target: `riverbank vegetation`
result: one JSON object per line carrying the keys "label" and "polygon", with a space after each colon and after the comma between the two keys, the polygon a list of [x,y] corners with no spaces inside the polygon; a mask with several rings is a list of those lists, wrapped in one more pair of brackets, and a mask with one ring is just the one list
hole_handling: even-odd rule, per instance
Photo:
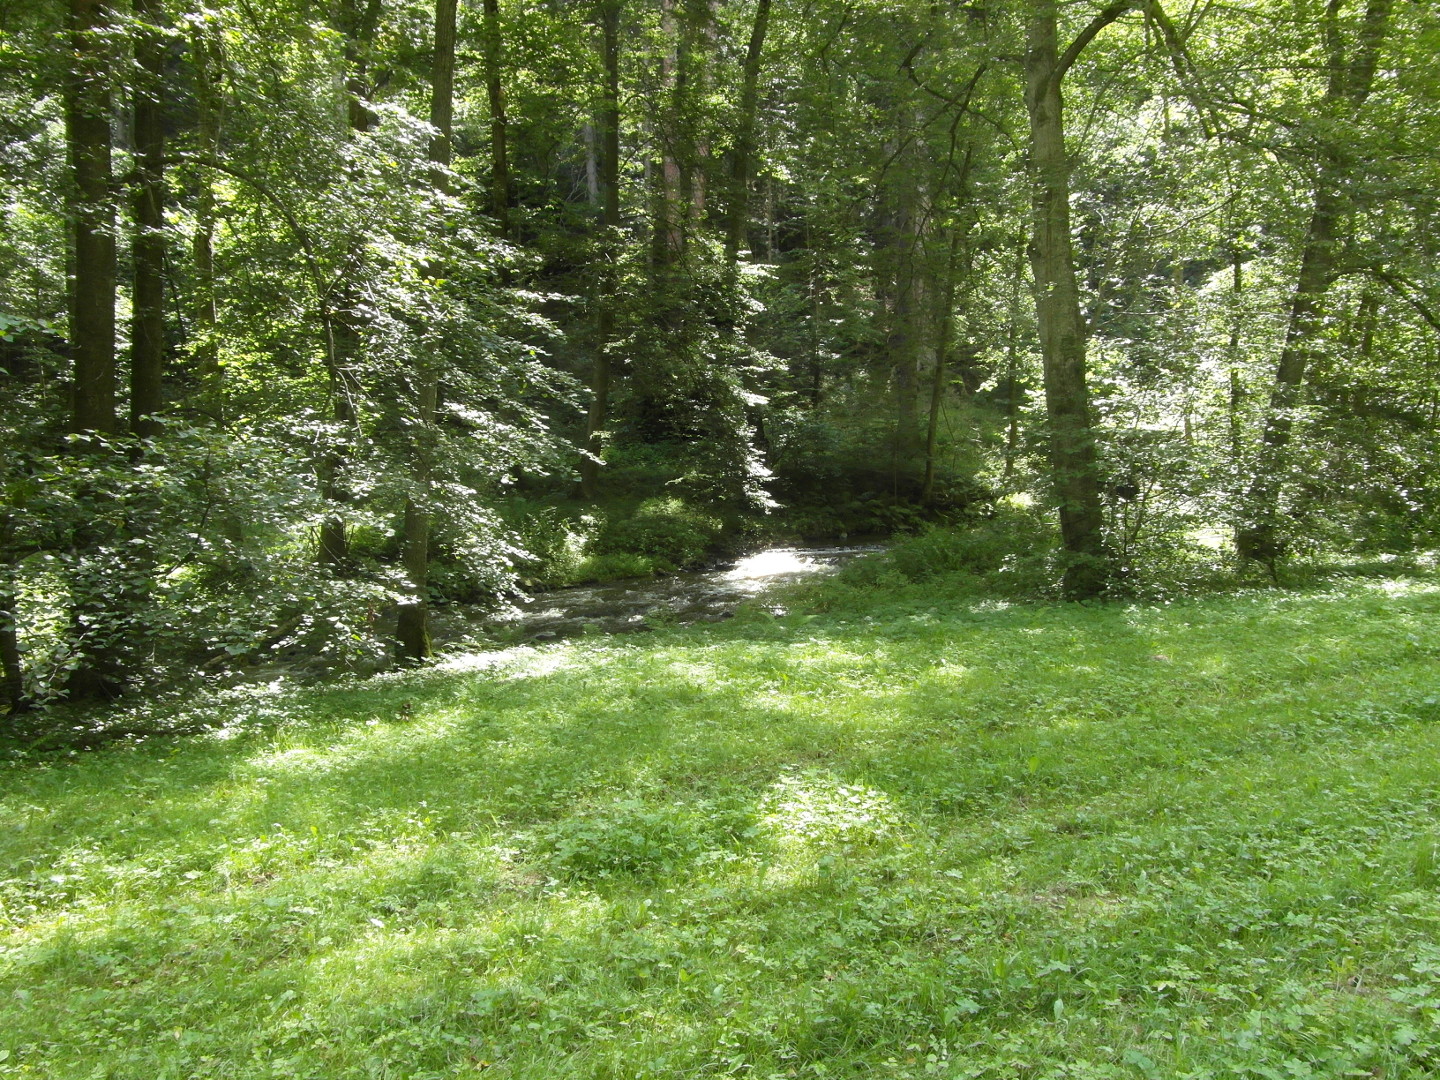
{"label": "riverbank vegetation", "polygon": [[716,625],[474,654],[426,670],[301,691],[253,687],[171,718],[209,733],[142,739],[93,753],[8,757],[0,776],[0,1075],[57,1077],[670,1077],[691,1075],[1049,1078],[1432,1076],[1440,1065],[1439,839],[1440,585],[1432,568],[1389,563],[1314,574],[1302,589],[1263,588],[1164,604],[1013,603],[983,597],[964,570],[912,583],[894,556],[880,563]]}
{"label": "riverbank vegetation", "polygon": [[1434,272],[1440,86],[1434,77],[1435,30],[1418,5],[1379,0],[1191,6],[1155,0],[1098,4],[719,0],[229,2],[69,0],[69,4],[0,4],[0,387],[0,668],[9,716],[61,702],[100,705],[299,656],[341,672],[425,661],[436,604],[504,605],[516,590],[671,571],[750,541],[924,532],[938,522],[1045,577],[1039,593],[1081,599],[1174,595],[1220,566],[1240,582],[1316,556],[1423,550],[1436,544],[1437,289]]}

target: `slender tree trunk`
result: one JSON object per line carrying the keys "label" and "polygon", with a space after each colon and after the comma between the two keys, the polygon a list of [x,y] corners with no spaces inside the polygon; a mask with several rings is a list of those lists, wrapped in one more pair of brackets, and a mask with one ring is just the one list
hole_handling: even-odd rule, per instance
{"label": "slender tree trunk", "polygon": [[1057,34],[1057,0],[1034,0],[1029,24],[1025,68],[1034,233],[1030,250],[1049,425],[1050,465],[1059,508],[1063,544],[1070,560],[1062,581],[1065,595],[1076,600],[1098,596],[1106,589],[1111,571],[1104,541],[1101,487],[1086,375],[1087,330],[1081,309],[1073,255],[1069,212],[1070,162],[1066,151],[1063,112],[1062,82],[1065,71],[1094,33],[1128,9],[1129,4],[1118,4],[1102,13],[1063,56],[1059,51]]}
{"label": "slender tree trunk", "polygon": [[[1347,238],[1342,221],[1349,206],[1349,179],[1339,144],[1333,143],[1322,154],[1314,186],[1312,211],[1302,249],[1300,269],[1290,307],[1286,337],[1277,366],[1255,473],[1241,508],[1245,523],[1236,531],[1239,556],[1274,565],[1285,549],[1280,532],[1280,500],[1296,409],[1301,405],[1306,375],[1320,349],[1325,297],[1335,277],[1337,256]],[[1392,0],[1369,0],[1355,48],[1347,54],[1339,18],[1345,0],[1328,0],[1325,19],[1325,34],[1329,65],[1329,77],[1320,114],[1330,121],[1353,117],[1370,94],[1381,49],[1387,34]]]}
{"label": "slender tree trunk", "polygon": [[[400,605],[397,618],[397,650],[402,661],[414,663],[428,658],[433,652],[428,623],[428,581],[433,471],[439,391],[438,369],[433,361],[424,360],[415,374],[417,407],[415,439],[410,449],[412,493],[407,497],[404,513],[402,544],[403,562],[414,599]],[[457,6],[457,0],[437,0],[430,122],[436,133],[429,147],[436,185],[444,190],[451,157]]]}
{"label": "slender tree trunk", "polygon": [[19,609],[14,566],[20,558],[13,548],[14,521],[12,513],[0,512],[0,683],[3,687],[4,700],[11,715],[28,711],[32,704],[25,690],[25,672],[19,632]]}
{"label": "slender tree trunk", "polygon": [[1014,275],[1012,282],[1006,346],[1006,406],[1007,428],[1004,460],[1003,477],[1007,494],[1014,477],[1019,445],[1019,421],[1020,413],[1018,369],[1019,365],[1019,325],[1021,313],[1021,296],[1026,255],[1026,244],[1023,236],[1017,244]]}
{"label": "slender tree trunk", "polygon": [[587,123],[582,126],[581,136],[585,151],[585,172],[587,200],[592,207],[598,207],[600,203],[600,193],[598,136],[594,123]]}
{"label": "slender tree trunk", "polygon": [[507,120],[502,79],[502,33],[497,0],[484,0],[484,67],[490,116],[492,169],[491,176],[491,209],[501,235],[507,235],[509,231],[510,182],[507,146]]}
{"label": "slender tree trunk", "polygon": [[652,251],[652,260],[657,270],[662,270],[679,260],[684,248],[683,171],[680,159],[684,85],[682,81],[680,32],[676,12],[677,0],[660,0],[662,45],[658,61],[659,94],[657,106],[657,123],[660,147],[660,162],[655,174],[656,185]]}
{"label": "slender tree trunk", "polygon": [[1244,254],[1238,240],[1232,252],[1232,267],[1230,329],[1227,351],[1230,366],[1228,376],[1227,423],[1231,470],[1230,493],[1233,507],[1242,506],[1244,492],[1243,453],[1243,433],[1241,421],[1241,411],[1244,399],[1244,389],[1240,354],[1242,321],[1241,306],[1244,284]]}
{"label": "slender tree trunk", "polygon": [[[200,410],[221,427],[225,422],[224,393],[224,374],[219,362],[217,333],[218,315],[214,253],[215,201],[214,187],[209,170],[202,165],[199,170],[195,230],[190,243],[194,278],[192,307],[196,342],[193,357],[200,384]],[[205,37],[203,31],[197,30],[191,37],[190,49],[195,76],[196,138],[201,160],[215,160],[219,144],[221,100],[218,90],[217,50]]]}
{"label": "slender tree trunk", "polygon": [[[360,311],[360,297],[354,284],[347,281],[340,291],[336,305],[325,314],[331,419],[337,430],[337,442],[322,459],[320,467],[321,494],[327,503],[338,506],[351,496],[342,474],[351,449],[348,444],[357,415],[355,404],[360,389],[353,370],[362,348],[364,317]],[[346,94],[346,115],[349,128],[358,134],[372,130],[378,119],[367,103],[367,67],[361,51],[373,37],[380,12],[380,0],[368,0],[365,9],[357,8],[357,0],[341,0],[338,13],[345,44]],[[318,562],[341,571],[349,565],[349,537],[345,521],[337,512],[322,522],[318,542]],[[352,245],[351,261],[358,265],[363,257],[358,237]]]}
{"label": "slender tree trunk", "polygon": [[930,503],[934,497],[939,420],[942,411],[948,361],[953,335],[953,312],[956,288],[957,262],[960,250],[961,234],[959,228],[952,228],[944,279],[940,293],[940,308],[938,312],[935,354],[932,377],[926,437],[924,472],[921,497],[923,502]]}
{"label": "slender tree trunk", "polygon": [[130,426],[134,435],[149,437],[158,429],[155,418],[161,409],[165,357],[164,288],[165,239],[164,230],[165,188],[164,161],[165,144],[162,93],[164,82],[164,45],[156,25],[164,13],[159,0],[135,0],[135,15],[140,24],[135,46],[139,80],[134,90],[134,130],[137,179],[133,199],[135,233],[132,250],[134,269],[131,334],[131,381]]}
{"label": "slender tree trunk", "polygon": [[772,0],[758,0],[742,72],[741,100],[731,164],[730,195],[725,251],[731,264],[737,262],[739,251],[746,246],[745,238],[748,226],[751,173],[754,150],[754,135],[758,102],[758,83],[764,44],[767,33]]}
{"label": "slender tree trunk", "polygon": [[[114,60],[104,40],[111,27],[110,10],[98,0],[70,0],[70,49],[72,65],[66,82],[65,107],[67,145],[73,185],[70,302],[70,333],[75,385],[71,429],[74,434],[114,435],[120,430],[116,399],[115,338],[116,258],[112,181],[110,69]],[[113,631],[117,598],[107,586],[109,563],[97,550],[100,540],[93,523],[86,521],[76,527],[70,541],[73,553],[70,620],[76,660],[67,680],[68,694],[76,700],[114,699],[124,687],[124,669]],[[76,444],[98,467],[108,449],[87,437]],[[98,500],[103,497],[87,482],[81,488],[82,499]]]}
{"label": "slender tree trunk", "polygon": [[5,698],[10,715],[28,711],[31,703],[25,691],[25,677],[23,660],[18,633],[17,612],[18,608],[17,599],[9,586],[0,589],[0,678],[3,682]]}
{"label": "slender tree trunk", "polygon": [[597,276],[597,312],[596,337],[590,387],[591,398],[587,420],[586,454],[580,460],[581,491],[586,498],[595,498],[608,414],[612,375],[612,361],[609,350],[615,331],[616,262],[620,221],[620,144],[619,35],[622,0],[599,0],[596,12],[601,31],[604,74],[602,102],[598,118],[600,148],[598,185],[602,208],[600,256],[600,270]]}
{"label": "slender tree trunk", "polygon": [[66,131],[75,202],[72,217],[73,278],[71,284],[70,333],[75,382],[72,431],[116,433],[115,340],[116,256],[111,166],[111,94],[108,82],[112,60],[103,38],[110,25],[110,10],[99,0],[70,0],[70,41],[73,64],[66,86]]}

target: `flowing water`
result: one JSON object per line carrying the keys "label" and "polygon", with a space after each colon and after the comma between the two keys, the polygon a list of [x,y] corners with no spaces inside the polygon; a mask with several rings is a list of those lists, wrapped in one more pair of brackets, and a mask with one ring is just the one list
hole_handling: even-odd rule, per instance
{"label": "flowing water", "polygon": [[624,633],[648,630],[657,624],[686,624],[721,620],[730,616],[741,602],[760,598],[777,587],[832,572],[856,557],[882,550],[881,544],[842,546],[792,546],[767,548],[719,567],[661,578],[633,580],[561,589],[539,594],[519,604],[516,612],[508,617],[468,615],[464,608],[453,609],[437,619],[437,641],[458,639],[477,630],[498,630],[523,640],[545,640],[587,633]]}

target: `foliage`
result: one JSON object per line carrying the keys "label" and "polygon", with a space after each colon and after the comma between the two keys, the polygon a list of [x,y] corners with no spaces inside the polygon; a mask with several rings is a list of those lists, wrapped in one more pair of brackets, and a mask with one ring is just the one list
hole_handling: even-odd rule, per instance
{"label": "foliage", "polygon": [[1052,582],[1055,556],[1053,531],[1040,515],[1011,503],[1003,503],[988,517],[958,525],[934,525],[896,541],[883,552],[845,567],[839,576],[840,586],[890,585],[928,582],[933,579],[973,577],[973,588],[1008,596],[1046,592]]}
{"label": "foliage", "polygon": [[721,529],[721,520],[690,505],[678,497],[668,496],[646,500],[627,518],[609,522],[592,543],[592,550],[599,555],[633,554],[648,557],[656,568],[672,570],[696,565],[708,555]]}

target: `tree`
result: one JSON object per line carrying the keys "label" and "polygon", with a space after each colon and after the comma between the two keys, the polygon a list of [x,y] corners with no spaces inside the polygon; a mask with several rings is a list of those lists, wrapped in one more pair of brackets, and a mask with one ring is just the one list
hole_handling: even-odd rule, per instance
{"label": "tree", "polygon": [[[436,436],[435,423],[439,397],[439,368],[433,358],[424,354],[413,375],[415,415],[410,449],[412,490],[406,497],[403,514],[402,557],[413,596],[399,605],[396,636],[399,655],[404,661],[415,662],[433,655],[428,625],[428,580],[432,506],[434,495],[432,484]],[[447,173],[451,163],[457,0],[437,0],[435,13],[434,54],[431,82],[430,123],[434,130],[428,154],[435,167],[432,181],[440,192],[450,187]],[[504,188],[497,182],[495,189],[497,218],[506,207]],[[489,25],[493,0],[487,0],[487,36],[498,31]],[[503,139],[496,143],[496,163],[504,161]],[[492,82],[492,108],[498,98],[498,82]],[[440,276],[441,267],[431,267],[434,276]]]}
{"label": "tree", "polygon": [[1349,131],[1371,91],[1390,19],[1392,0],[1370,0],[1350,42],[1341,18],[1345,0],[1328,0],[1322,26],[1328,80],[1318,109],[1322,125],[1315,135],[1316,150],[1311,215],[1302,246],[1300,266],[1289,310],[1285,342],[1277,364],[1266,417],[1260,457],[1243,506],[1244,522],[1237,532],[1237,546],[1240,556],[1273,564],[1283,550],[1279,521],[1285,450],[1289,445],[1307,371],[1314,363],[1325,319],[1324,300],[1338,273],[1338,261],[1348,239],[1345,219],[1351,200],[1346,190],[1354,183]]}
{"label": "tree", "polygon": [[1065,142],[1062,82],[1067,72],[1101,30],[1134,8],[1134,0],[1122,0],[1101,10],[1061,52],[1059,43],[1057,0],[1033,0],[1027,30],[1025,65],[1025,100],[1030,122],[1029,145],[1033,228],[1030,254],[1043,363],[1045,395],[1049,425],[1050,463],[1060,516],[1063,543],[1071,561],[1064,574],[1065,594],[1077,600],[1097,596],[1106,590],[1111,571],[1105,545],[1101,483],[1086,373],[1087,324],[1081,310],[1072,243],[1070,215],[1070,162]]}

